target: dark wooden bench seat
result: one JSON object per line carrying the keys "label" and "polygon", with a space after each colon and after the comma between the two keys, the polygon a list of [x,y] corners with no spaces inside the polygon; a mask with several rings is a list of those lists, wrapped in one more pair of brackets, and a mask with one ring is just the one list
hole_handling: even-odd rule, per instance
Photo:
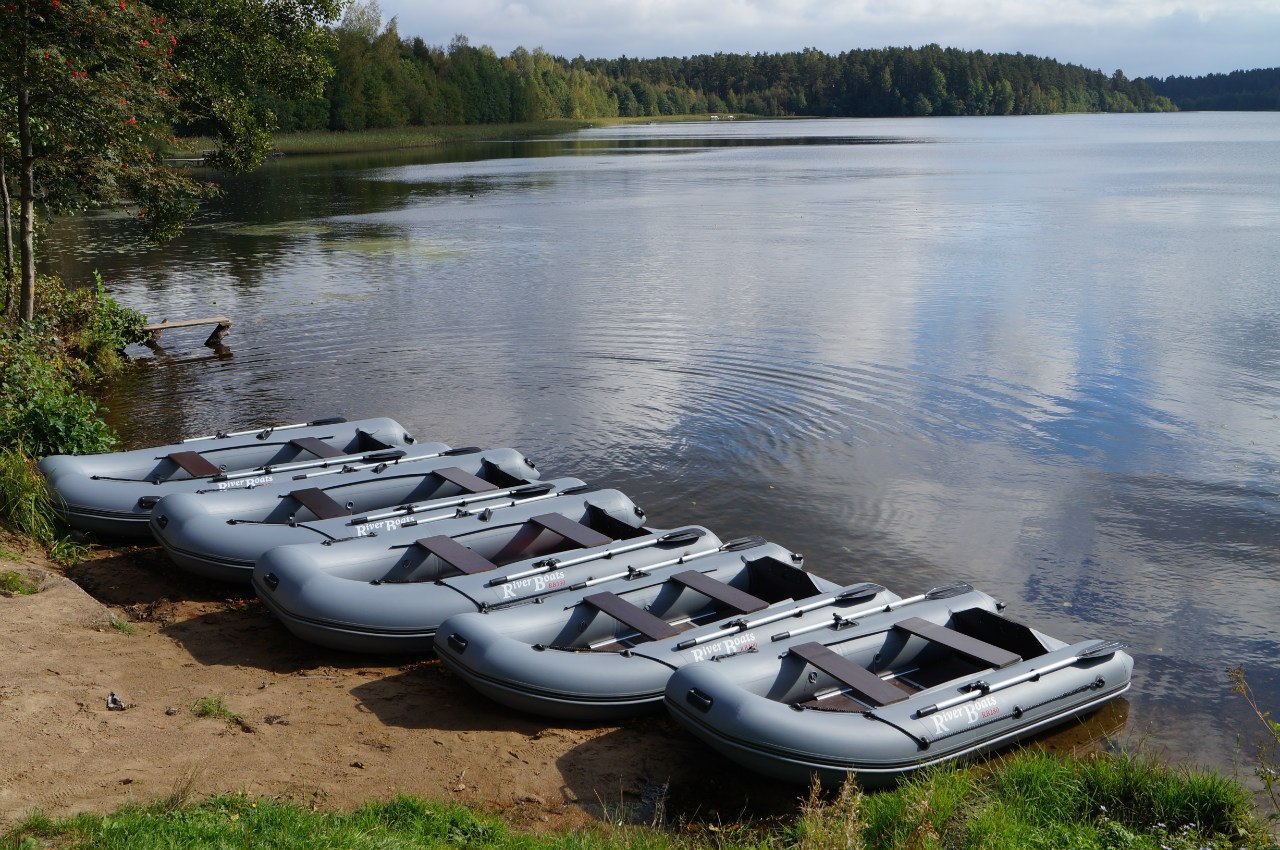
{"label": "dark wooden bench seat", "polygon": [[221,474],[222,470],[197,452],[188,450],[171,453],[166,457],[194,478],[208,477]]}
{"label": "dark wooden bench seat", "polygon": [[909,618],[894,624],[895,628],[945,647],[956,653],[984,666],[999,669],[1021,661],[1020,655],[938,624],[921,618]]}
{"label": "dark wooden bench seat", "polygon": [[611,592],[603,592],[584,596],[583,601],[639,633],[649,640],[661,640],[679,634],[681,630],[641,608],[625,600]]}
{"label": "dark wooden bench seat", "polygon": [[319,519],[332,519],[348,515],[347,509],[329,496],[323,490],[313,487],[290,492],[288,495],[313,514]]}
{"label": "dark wooden bench seat", "polygon": [[344,452],[326,443],[315,437],[301,437],[288,440],[289,444],[304,451],[308,452],[322,459],[326,459],[344,456]]}
{"label": "dark wooden bench seat", "polygon": [[589,527],[574,521],[560,514],[553,514],[540,515],[530,518],[530,522],[556,534],[580,548],[591,548],[612,543],[613,539]]}
{"label": "dark wooden bench seat", "polygon": [[470,575],[495,570],[497,565],[450,537],[442,535],[417,540],[414,545],[420,547],[462,573]]}
{"label": "dark wooden bench seat", "polygon": [[789,653],[833,677],[850,691],[850,696],[872,708],[892,704],[905,699],[909,696],[896,686],[817,642],[808,642],[790,648]]}
{"label": "dark wooden bench seat", "polygon": [[447,467],[431,471],[433,475],[455,485],[467,493],[481,493],[499,489],[496,485],[457,467]]}
{"label": "dark wooden bench seat", "polygon": [[752,595],[725,583],[709,577],[697,570],[689,570],[672,576],[671,580],[687,587],[741,614],[753,613],[768,607],[768,603]]}

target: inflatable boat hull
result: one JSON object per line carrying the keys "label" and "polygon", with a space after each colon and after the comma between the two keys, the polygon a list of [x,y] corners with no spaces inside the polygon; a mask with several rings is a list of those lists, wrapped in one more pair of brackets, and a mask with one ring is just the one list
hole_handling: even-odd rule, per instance
{"label": "inflatable boat hull", "polygon": [[[572,720],[613,720],[660,708],[666,683],[674,669],[707,658],[771,650],[756,623],[816,624],[824,627],[835,614],[856,607],[878,607],[899,598],[876,584],[842,588],[800,569],[794,555],[781,547],[760,541],[753,548],[716,551],[640,576],[599,586],[593,592],[608,592],[631,607],[601,608],[583,592],[575,598],[556,598],[554,606],[521,606],[453,617],[443,624],[436,636],[436,650],[443,663],[487,697],[521,711]],[[648,637],[606,613],[612,609],[625,618],[637,610],[680,628],[665,637]],[[807,613],[798,611],[807,600],[813,600]],[[705,592],[723,594],[719,602]],[[689,578],[690,571],[700,574],[696,582]],[[757,601],[748,603],[735,590]],[[736,610],[724,603],[740,602]]]}
{"label": "inflatable boat hull", "polygon": [[[301,476],[283,475],[277,480],[249,490],[175,494],[161,499],[151,511],[150,531],[177,565],[192,574],[223,581],[248,582],[257,559],[266,551],[277,546],[380,534],[421,519],[419,511],[385,511],[388,515],[376,520],[379,510],[409,504],[440,514],[506,497],[537,479],[533,464],[513,449],[479,450],[475,449],[409,456],[387,462],[359,464],[334,471],[322,470]],[[470,484],[478,492],[467,492],[454,481]]]}
{"label": "inflatable boat hull", "polygon": [[[604,568],[625,571],[625,564],[670,555],[674,547],[662,544],[611,558],[592,558],[594,547],[583,548],[537,522],[554,514],[583,527],[584,538],[594,532],[614,542],[600,544],[599,550],[640,545],[659,536],[642,527],[643,515],[627,497],[615,490],[588,491],[577,478],[544,482],[556,488],[544,499],[460,518],[448,518],[363,539],[278,547],[263,554],[252,572],[252,586],[269,609],[294,635],[313,643],[350,652],[430,654],[437,626],[454,614],[514,600],[531,600],[567,589],[573,580]],[[415,539],[447,537],[495,567],[466,574],[416,543]],[[559,571],[545,562],[552,558],[567,560],[586,557],[586,563]]]}
{"label": "inflatable boat hull", "polygon": [[[378,418],[347,422],[339,419],[294,426],[269,426],[253,431],[188,439],[179,443],[120,452],[91,455],[53,455],[45,458],[38,464],[56,508],[71,528],[109,536],[149,537],[148,520],[152,506],[164,495],[220,487],[213,479],[216,475],[336,455],[351,455],[414,445],[423,451],[447,449],[442,443],[421,445],[394,419]],[[219,483],[225,488],[254,486],[260,476],[247,476]]]}
{"label": "inflatable boat hull", "polygon": [[[997,749],[1087,713],[1122,695],[1129,687],[1133,659],[1112,643],[1092,641],[1069,645],[999,617],[990,604],[979,601],[967,608],[912,611],[914,620],[868,618],[850,635],[761,657],[735,658],[727,663],[702,662],[681,669],[668,680],[664,702],[674,718],[715,749],[751,770],[801,785],[817,775],[824,784],[837,784],[851,774],[866,787],[890,784],[920,768]],[[1017,639],[1003,643],[1018,659],[1001,659],[999,668],[966,657],[967,673],[936,684],[931,680],[956,659],[925,640],[900,631],[900,623],[935,625],[954,631],[957,611],[961,620],[987,624],[976,634],[993,635],[1003,630]],[[880,685],[843,671],[821,649],[864,668]],[[907,696],[890,697],[882,703],[855,690],[864,686],[871,692],[901,688]],[[893,684],[914,677],[930,686],[920,689]],[[834,678],[827,669],[849,676],[847,682]],[[882,661],[888,666],[870,673]]]}

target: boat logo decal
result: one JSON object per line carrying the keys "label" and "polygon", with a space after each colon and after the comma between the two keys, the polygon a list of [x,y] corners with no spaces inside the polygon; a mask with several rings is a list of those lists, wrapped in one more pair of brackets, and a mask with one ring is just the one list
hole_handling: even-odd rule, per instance
{"label": "boat logo decal", "polygon": [[522,595],[519,591],[526,590],[532,588],[534,593],[563,588],[567,583],[565,571],[561,570],[505,583],[502,587],[504,600],[514,599]]}
{"label": "boat logo decal", "polygon": [[381,531],[392,531],[397,529],[414,517],[406,515],[402,517],[395,517],[367,523],[363,523],[356,526],[356,537],[372,536]]}
{"label": "boat logo decal", "polygon": [[951,733],[951,728],[947,725],[961,722],[967,726],[999,714],[1001,710],[994,696],[987,696],[976,700],[932,715],[930,719],[934,722],[934,734]]}
{"label": "boat logo decal", "polygon": [[691,653],[695,662],[718,656],[730,655],[758,649],[757,637],[754,632],[747,632],[729,637],[725,639],[694,648]]}
{"label": "boat logo decal", "polygon": [[272,475],[263,475],[254,477],[238,479],[230,481],[226,481],[216,482],[216,486],[219,491],[226,490],[244,488],[253,488],[265,484],[272,483],[274,479]]}

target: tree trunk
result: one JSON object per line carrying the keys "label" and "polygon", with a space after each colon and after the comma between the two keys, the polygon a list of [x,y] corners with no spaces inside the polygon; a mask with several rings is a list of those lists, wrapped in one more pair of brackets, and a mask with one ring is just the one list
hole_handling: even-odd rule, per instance
{"label": "tree trunk", "polygon": [[34,317],[35,284],[34,225],[34,160],[30,116],[30,91],[25,84],[20,84],[18,90],[18,129],[20,156],[20,241],[21,261],[20,318],[21,322],[31,322]]}
{"label": "tree trunk", "polygon": [[13,246],[12,209],[5,158],[0,154],[0,198],[3,204],[5,247],[5,273],[6,279],[13,274]]}

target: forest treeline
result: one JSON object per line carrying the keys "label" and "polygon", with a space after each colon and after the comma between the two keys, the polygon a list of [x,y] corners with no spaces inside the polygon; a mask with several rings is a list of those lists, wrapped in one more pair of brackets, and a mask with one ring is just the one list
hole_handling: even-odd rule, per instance
{"label": "forest treeline", "polygon": [[447,46],[428,45],[421,37],[402,38],[393,18],[384,28],[376,2],[352,5],[337,28],[330,58],[334,69],[323,98],[295,101],[263,99],[277,115],[281,130],[356,130],[388,127],[523,122],[557,118],[632,117],[712,113],[744,113],[766,116],[897,116],[1159,111],[1176,109],[1170,99],[1154,92],[1148,82],[1024,54],[992,54],[937,46],[855,50],[832,55],[813,49],[787,53],[717,54],[677,58],[568,59],[521,47],[502,58],[488,46],[474,47],[465,36],[455,36]]}
{"label": "forest treeline", "polygon": [[1280,68],[1239,70],[1223,74],[1219,73],[1198,77],[1174,76],[1144,79],[1154,91],[1171,99],[1180,110],[1263,111],[1280,110]]}

